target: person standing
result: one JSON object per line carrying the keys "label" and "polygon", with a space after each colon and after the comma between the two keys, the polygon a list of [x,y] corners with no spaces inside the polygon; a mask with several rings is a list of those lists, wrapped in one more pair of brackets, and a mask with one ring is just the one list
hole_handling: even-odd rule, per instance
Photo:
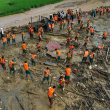
{"label": "person standing", "polygon": [[5,57],[3,55],[0,60],[0,61],[2,68],[6,70],[5,61]]}
{"label": "person standing", "polygon": [[70,76],[71,70],[68,64],[66,67],[65,79],[67,83],[68,85],[70,81]]}
{"label": "person standing", "polygon": [[55,90],[56,86],[52,86],[54,87],[50,87],[48,93],[48,97],[50,104],[50,109],[52,107],[53,103],[53,97],[55,94]]}
{"label": "person standing", "polygon": [[7,44],[10,44],[10,35],[11,34],[7,33]]}
{"label": "person standing", "polygon": [[15,67],[14,66],[16,63],[14,59],[12,59],[9,64],[10,70],[10,75],[13,71],[13,75],[15,72]]}
{"label": "person standing", "polygon": [[55,49],[56,53],[56,61],[57,63],[60,59],[60,55],[61,57],[60,51],[57,49]]}
{"label": "person standing", "polygon": [[83,64],[83,60],[85,63],[89,54],[88,49],[85,50],[87,51],[85,51],[83,57],[82,62]]}
{"label": "person standing", "polygon": [[11,36],[12,36],[12,43],[16,43],[15,36],[13,32]]}
{"label": "person standing", "polygon": [[42,83],[46,80],[48,81],[48,85],[49,84],[49,80],[50,72],[48,67],[47,67],[44,72],[44,77]]}
{"label": "person standing", "polygon": [[22,42],[24,42],[25,38],[25,36],[24,29],[21,34],[22,34]]}

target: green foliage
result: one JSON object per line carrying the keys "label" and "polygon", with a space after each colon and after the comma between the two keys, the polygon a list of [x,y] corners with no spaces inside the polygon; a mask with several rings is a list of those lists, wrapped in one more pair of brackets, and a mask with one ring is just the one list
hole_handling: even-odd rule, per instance
{"label": "green foliage", "polygon": [[[49,4],[56,3],[64,0],[0,0],[0,17],[3,16],[14,14],[18,13],[22,13],[26,11],[32,9],[30,8],[35,8]],[[12,5],[9,4],[12,3]]]}

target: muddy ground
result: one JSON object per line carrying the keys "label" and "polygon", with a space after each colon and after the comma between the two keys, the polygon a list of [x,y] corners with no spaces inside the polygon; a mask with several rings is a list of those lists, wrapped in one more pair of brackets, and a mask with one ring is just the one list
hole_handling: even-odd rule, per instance
{"label": "muddy ground", "polygon": [[[106,57],[108,48],[110,47],[110,38],[108,37],[106,41],[101,40],[103,32],[107,30],[108,36],[110,36],[110,15],[106,15],[101,17],[97,15],[96,18],[91,18],[89,15],[87,19],[82,18],[84,22],[84,28],[80,31],[80,25],[77,24],[77,20],[75,20],[75,24],[74,28],[71,33],[72,40],[71,44],[75,44],[76,46],[73,52],[73,57],[70,63],[70,66],[72,70],[71,77],[71,81],[69,86],[65,85],[64,94],[59,87],[59,82],[58,80],[59,76],[65,73],[66,66],[65,59],[68,48],[66,48],[66,39],[68,36],[67,25],[64,30],[59,31],[59,23],[56,25],[53,33],[44,33],[43,35],[42,42],[40,42],[41,48],[42,46],[41,52],[37,57],[37,65],[32,67],[31,60],[31,55],[37,52],[36,45],[38,41],[38,37],[36,32],[33,39],[29,39],[29,35],[25,29],[26,35],[26,42],[28,49],[28,53],[25,58],[22,52],[21,29],[17,28],[19,33],[16,34],[16,39],[17,43],[15,44],[7,45],[5,50],[0,43],[0,56],[4,55],[6,59],[6,70],[3,70],[0,65],[0,100],[1,98],[0,107],[3,110],[50,110],[49,106],[48,95],[48,87],[55,85],[56,87],[56,93],[64,100],[62,101],[58,96],[54,97],[54,102],[52,110],[110,110],[110,71],[109,66],[110,54]],[[91,70],[90,68],[90,64],[88,63],[81,64],[82,57],[83,57],[82,53],[85,51],[85,47],[83,46],[85,37],[87,36],[86,31],[86,24],[89,17],[91,21],[90,26],[92,26],[96,29],[94,38],[90,37],[90,32],[88,35],[90,39],[90,43],[88,45],[89,53],[95,47],[99,45],[105,44],[105,48],[103,52],[96,52],[94,63]],[[61,50],[61,60],[57,65],[55,62],[54,51],[47,54],[46,46],[49,41],[52,41],[61,45],[62,46]],[[48,66],[50,69],[51,74],[50,79],[50,84],[47,83],[41,84],[44,76],[43,73],[44,69]],[[23,66],[24,61],[28,61],[32,75],[33,79],[29,76],[27,79],[25,76],[25,72]],[[9,61],[14,58],[17,63],[15,67],[16,68],[16,72],[14,75],[9,73]],[[74,41],[75,35],[79,29],[80,35],[78,43]],[[75,67],[77,67],[77,72],[73,72]],[[49,64],[45,64],[46,61]]]}

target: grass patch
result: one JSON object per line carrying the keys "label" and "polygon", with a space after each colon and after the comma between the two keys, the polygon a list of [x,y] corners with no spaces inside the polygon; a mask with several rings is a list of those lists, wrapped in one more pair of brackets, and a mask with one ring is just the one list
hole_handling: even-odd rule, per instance
{"label": "grass patch", "polygon": [[0,0],[0,17],[3,16],[14,14],[18,13],[22,13],[26,11],[32,9],[30,8],[35,8],[43,6],[49,4],[58,3],[56,2],[64,1],[62,0],[10,0],[12,1],[8,0]]}

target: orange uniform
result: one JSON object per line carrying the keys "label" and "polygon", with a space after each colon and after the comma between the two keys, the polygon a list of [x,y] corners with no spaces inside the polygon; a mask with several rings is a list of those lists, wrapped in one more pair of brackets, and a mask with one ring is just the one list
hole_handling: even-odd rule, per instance
{"label": "orange uniform", "polygon": [[63,86],[64,86],[65,80],[66,79],[62,78],[60,80],[60,85]]}
{"label": "orange uniform", "polygon": [[1,64],[5,64],[5,58],[2,58],[1,56],[0,62]]}
{"label": "orange uniform", "polygon": [[45,69],[44,73],[45,77],[48,77],[50,75],[50,71],[46,69]]}
{"label": "orange uniform", "polygon": [[92,52],[91,51],[90,58],[93,58],[95,54],[96,53]]}
{"label": "orange uniform", "polygon": [[38,37],[41,37],[41,32],[38,32]]}
{"label": "orange uniform", "polygon": [[7,39],[11,38],[10,37],[9,33],[8,35],[7,33]]}
{"label": "orange uniform", "polygon": [[52,28],[54,28],[54,22],[52,25]]}
{"label": "orange uniform", "polygon": [[84,57],[86,57],[90,54],[88,53],[90,52],[86,51],[85,50]]}
{"label": "orange uniform", "polygon": [[70,68],[66,68],[66,76],[69,76],[71,72],[71,69]]}
{"label": "orange uniform", "polygon": [[31,24],[29,24],[28,26],[29,30],[31,28]]}
{"label": "orange uniform", "polygon": [[24,68],[25,70],[29,70],[28,63],[24,63]]}
{"label": "orange uniform", "polygon": [[25,33],[24,32],[21,33],[23,38],[24,36],[25,38]]}
{"label": "orange uniform", "polygon": [[99,51],[100,50],[103,50],[104,48],[105,47],[98,46]]}
{"label": "orange uniform", "polygon": [[81,20],[81,16],[80,17],[79,15],[78,20]]}
{"label": "orange uniform", "polygon": [[10,61],[9,65],[11,69],[13,66],[14,62],[12,61]]}
{"label": "orange uniform", "polygon": [[71,58],[72,56],[72,54],[68,52],[67,54],[67,58]]}
{"label": "orange uniform", "polygon": [[35,54],[34,55],[33,54],[31,58],[34,59],[38,56]]}
{"label": "orange uniform", "polygon": [[31,27],[31,30],[30,31],[32,35],[34,33],[34,31]]}
{"label": "orange uniform", "polygon": [[49,90],[48,94],[49,98],[52,98],[55,91],[56,90],[51,87]]}
{"label": "orange uniform", "polygon": [[56,50],[57,57],[58,56],[60,56],[61,55],[59,50]]}
{"label": "orange uniform", "polygon": [[90,30],[91,33],[94,33],[94,31],[92,27]]}
{"label": "orange uniform", "polygon": [[42,48],[41,47],[38,43],[37,48],[38,49]]}
{"label": "orange uniform", "polygon": [[6,38],[4,37],[2,37],[3,40],[1,41],[6,42]]}
{"label": "orange uniform", "polygon": [[70,45],[70,49],[72,52],[74,48],[73,44],[71,47]]}
{"label": "orange uniform", "polygon": [[43,28],[41,27],[40,26],[40,31],[43,32]]}
{"label": "orange uniform", "polygon": [[107,37],[107,32],[104,32],[104,37]]}
{"label": "orange uniform", "polygon": [[71,41],[71,37],[68,37],[67,40],[67,42],[70,42]]}
{"label": "orange uniform", "polygon": [[12,39],[15,39],[15,35],[13,33],[12,35]]}
{"label": "orange uniform", "polygon": [[27,49],[26,44],[22,44],[22,49],[25,50]]}

